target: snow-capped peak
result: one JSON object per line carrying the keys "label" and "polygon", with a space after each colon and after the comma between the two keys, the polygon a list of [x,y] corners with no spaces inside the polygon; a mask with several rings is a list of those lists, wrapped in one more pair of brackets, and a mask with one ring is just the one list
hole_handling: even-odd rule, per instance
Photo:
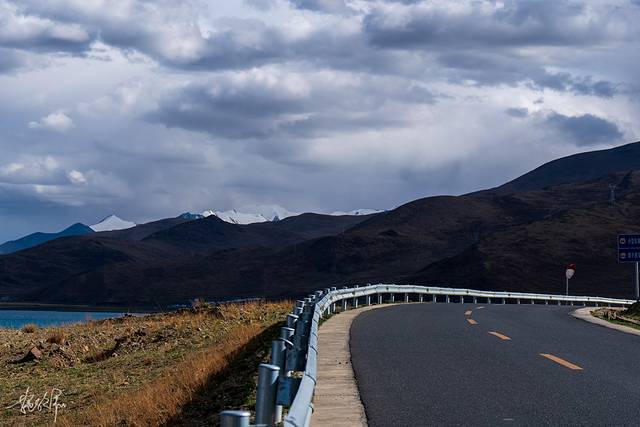
{"label": "snow-capped peak", "polygon": [[[290,217],[299,215],[301,214],[289,211],[281,206],[277,205],[253,205],[244,207],[239,210],[234,209],[223,211],[206,210],[200,214],[187,213],[180,215],[181,218],[193,220],[203,217],[215,216],[226,222],[234,224],[248,224],[281,220]],[[370,209],[358,209],[347,212],[337,211],[328,215],[341,216],[345,215],[356,216],[361,216],[384,212],[380,210]]]}
{"label": "snow-capped peak", "polygon": [[249,224],[254,223],[265,222],[270,221],[261,214],[253,213],[243,213],[233,209],[226,211],[217,211],[209,210],[202,212],[202,216],[207,217],[211,216],[215,216],[224,221],[229,223],[236,224]]}
{"label": "snow-capped peak", "polygon": [[342,216],[346,215],[353,216],[361,216],[374,214],[384,212],[383,210],[369,209],[358,209],[346,212],[339,211],[333,212],[329,215],[338,216]]}
{"label": "snow-capped peak", "polygon": [[103,219],[103,220],[98,223],[89,227],[97,232],[119,230],[131,228],[137,225],[134,222],[126,221],[120,218],[114,214],[113,214]]}
{"label": "snow-capped peak", "polygon": [[301,213],[297,213],[289,211],[283,207],[278,205],[252,205],[250,206],[246,206],[241,208],[242,211],[254,212],[261,215],[265,218],[270,221],[275,221],[284,219],[290,217],[299,215]]}

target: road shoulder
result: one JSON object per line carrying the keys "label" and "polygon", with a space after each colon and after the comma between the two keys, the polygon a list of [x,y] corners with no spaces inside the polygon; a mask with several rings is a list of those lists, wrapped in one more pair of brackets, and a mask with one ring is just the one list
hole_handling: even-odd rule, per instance
{"label": "road shoulder", "polygon": [[358,315],[366,311],[389,306],[390,305],[375,305],[346,311],[333,316],[321,325],[318,336],[319,341],[318,345],[319,351],[317,365],[318,376],[314,398],[314,413],[312,419],[312,426],[353,427],[364,427],[368,426],[365,412],[360,397],[352,366],[349,343],[351,324]]}
{"label": "road shoulder", "polygon": [[586,307],[573,311],[571,314],[573,317],[595,324],[623,332],[635,335],[640,336],[640,330],[630,327],[613,323],[596,317],[591,314],[592,311],[597,310],[597,308],[591,307]]}

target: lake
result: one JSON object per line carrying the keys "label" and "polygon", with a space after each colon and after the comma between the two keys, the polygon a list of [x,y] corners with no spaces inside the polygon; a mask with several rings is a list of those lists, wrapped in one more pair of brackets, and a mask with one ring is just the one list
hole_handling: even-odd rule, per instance
{"label": "lake", "polygon": [[72,323],[85,322],[89,320],[100,320],[108,318],[122,317],[124,313],[112,312],[83,312],[61,311],[29,310],[0,310],[0,327],[5,328],[22,328],[25,324],[34,323],[41,327],[56,326]]}

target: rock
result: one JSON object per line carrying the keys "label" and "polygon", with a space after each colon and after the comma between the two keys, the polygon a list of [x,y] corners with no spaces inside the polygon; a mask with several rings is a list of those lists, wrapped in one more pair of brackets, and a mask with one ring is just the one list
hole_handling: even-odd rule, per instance
{"label": "rock", "polygon": [[36,347],[32,347],[22,358],[17,360],[11,363],[24,363],[32,361],[41,359],[42,355],[41,351]]}

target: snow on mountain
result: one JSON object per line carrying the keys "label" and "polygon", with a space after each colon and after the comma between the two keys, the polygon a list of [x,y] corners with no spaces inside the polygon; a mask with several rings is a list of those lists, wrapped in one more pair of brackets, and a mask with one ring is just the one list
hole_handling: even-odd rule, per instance
{"label": "snow on mountain", "polygon": [[300,215],[300,213],[292,212],[281,206],[277,205],[251,205],[242,207],[241,210],[247,212],[254,212],[261,215],[268,220],[271,221],[281,220],[290,217]]}
{"label": "snow on mountain", "polygon": [[90,228],[97,232],[119,230],[131,228],[137,225],[134,222],[126,221],[113,214],[105,218],[97,224],[90,226]]}
{"label": "snow on mountain", "polygon": [[[187,212],[178,216],[184,219],[193,220],[211,216],[215,216],[224,221],[235,224],[248,224],[281,220],[290,217],[300,215],[300,213],[291,212],[279,205],[253,205],[243,207],[240,211],[235,209],[224,211],[207,210],[199,214]],[[368,209],[358,209],[346,212],[338,211],[328,214],[335,216],[345,216],[343,215],[357,216],[368,215],[383,212],[382,210]]]}
{"label": "snow on mountain", "polygon": [[265,222],[270,221],[262,215],[257,213],[243,213],[233,209],[226,211],[217,211],[209,210],[202,212],[202,216],[207,217],[211,216],[215,216],[224,221],[234,224],[249,224],[254,223]]}
{"label": "snow on mountain", "polygon": [[369,215],[384,212],[383,210],[369,209],[358,209],[346,212],[338,211],[330,213],[330,215],[337,216],[346,216],[344,215],[353,216],[358,216]]}

